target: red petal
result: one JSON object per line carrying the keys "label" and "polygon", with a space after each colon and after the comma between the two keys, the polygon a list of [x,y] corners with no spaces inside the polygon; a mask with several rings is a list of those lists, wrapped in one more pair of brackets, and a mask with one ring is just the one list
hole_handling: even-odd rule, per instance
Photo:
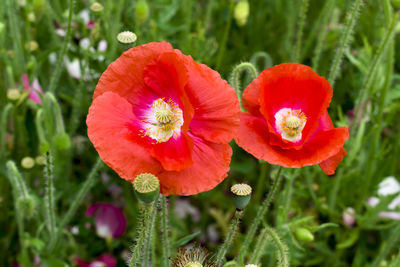
{"label": "red petal", "polygon": [[324,171],[324,173],[328,175],[332,175],[335,174],[335,171],[337,167],[342,160],[345,155],[347,155],[347,153],[345,149],[343,148],[341,148],[338,153],[324,161],[319,164],[320,168]]}
{"label": "red petal", "polygon": [[130,99],[136,97],[136,90],[144,86],[143,71],[147,64],[161,53],[169,51],[173,51],[171,44],[164,42],[157,43],[153,42],[147,44],[141,45],[128,50],[122,54],[119,58],[109,65],[105,72],[102,74],[94,92],[93,99],[106,92],[110,91],[116,93],[130,101]]}
{"label": "red petal", "polygon": [[194,141],[193,153],[192,156],[194,165],[179,172],[174,171],[170,172],[164,172],[159,175],[161,186],[161,193],[167,195],[173,194],[176,195],[191,195],[210,190],[219,184],[227,175],[232,154],[232,148],[227,144],[218,144],[212,143],[192,135],[190,135]]}
{"label": "red petal", "polygon": [[242,103],[244,108],[251,114],[255,116],[261,116],[260,109],[259,97],[260,89],[263,87],[264,79],[262,75],[260,75],[255,79],[247,86],[242,95]]}
{"label": "red petal", "polygon": [[137,131],[134,130],[136,118],[132,111],[132,107],[129,102],[117,94],[111,92],[107,92],[95,98],[90,108],[86,122],[88,127],[88,134],[89,138],[94,145],[102,160],[119,174],[123,178],[131,182],[138,174],[146,172],[157,173],[163,169],[158,161],[152,157],[146,144],[145,139],[140,137]]}
{"label": "red petal", "polygon": [[182,133],[180,137],[176,139],[172,137],[166,142],[160,143],[156,143],[153,147],[152,151],[152,155],[159,160],[165,170],[172,171],[179,171],[183,169],[187,168],[193,165],[192,157],[193,141],[191,137],[186,134]]}
{"label": "red petal", "polygon": [[146,85],[161,98],[165,98],[167,100],[171,99],[178,104],[183,112],[184,122],[182,129],[183,133],[187,131],[194,112],[191,104],[185,92],[185,86],[188,80],[188,76],[186,68],[180,57],[174,52],[166,52],[156,58],[147,65],[143,73]]}
{"label": "red petal", "polygon": [[217,143],[227,143],[233,139],[239,125],[239,116],[240,106],[235,91],[226,81],[222,79],[218,73],[205,65],[194,62],[190,56],[181,56],[185,61],[189,76],[188,82],[186,89],[190,101],[195,108],[195,112],[190,125],[191,132],[195,135],[203,138],[209,141]]}
{"label": "red petal", "polygon": [[262,159],[272,164],[280,165],[286,167],[297,168],[321,163],[323,161],[337,154],[342,147],[344,143],[348,138],[348,129],[344,127],[328,130],[321,131],[313,136],[300,150],[292,149],[283,149],[279,147],[270,145],[269,140],[270,134],[266,123],[263,118],[251,116],[245,113],[241,113],[241,122],[238,134],[235,139],[238,145],[257,158]]}
{"label": "red petal", "polygon": [[264,116],[269,126],[269,130],[281,138],[275,129],[275,115],[279,110],[283,108],[299,109],[307,116],[307,121],[302,133],[302,138],[299,142],[295,143],[282,142],[281,146],[285,148],[301,148],[307,141],[318,126],[318,120],[323,114],[329,105],[332,97],[332,90],[328,81],[314,72],[310,67],[295,63],[285,63],[273,67],[263,71],[260,75],[261,77],[259,99],[261,112]]}

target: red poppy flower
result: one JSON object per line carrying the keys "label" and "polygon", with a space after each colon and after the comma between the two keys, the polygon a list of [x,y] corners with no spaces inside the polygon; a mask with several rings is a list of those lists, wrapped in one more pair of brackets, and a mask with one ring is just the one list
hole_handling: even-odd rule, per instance
{"label": "red poppy flower", "polygon": [[270,163],[293,168],[298,168],[311,165],[318,164],[326,174],[334,174],[336,168],[346,152],[343,148],[343,144],[348,138],[348,131],[347,127],[334,128],[327,111],[333,92],[328,81],[314,72],[309,66],[293,63],[286,63],[264,70],[245,90],[243,94],[243,104],[248,113],[241,112],[240,125],[236,141],[238,145],[257,158],[262,159]]}
{"label": "red poppy flower", "polygon": [[232,153],[228,142],[235,136],[239,123],[239,105],[235,92],[217,73],[206,66],[195,62],[190,56],[186,56],[166,42],[150,43],[130,49],[108,67],[101,77],[95,90],[92,103],[87,119],[88,135],[103,161],[112,168],[123,178],[132,182],[136,176],[142,173],[152,173],[160,179],[161,193],[189,195],[212,189],[226,177]]}

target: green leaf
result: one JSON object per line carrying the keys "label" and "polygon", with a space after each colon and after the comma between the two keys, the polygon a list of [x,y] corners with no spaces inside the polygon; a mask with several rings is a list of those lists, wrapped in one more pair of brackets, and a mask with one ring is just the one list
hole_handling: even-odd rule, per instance
{"label": "green leaf", "polygon": [[174,247],[180,247],[185,245],[192,240],[201,234],[201,231],[199,231],[194,233],[193,233],[182,238],[178,240],[174,243]]}

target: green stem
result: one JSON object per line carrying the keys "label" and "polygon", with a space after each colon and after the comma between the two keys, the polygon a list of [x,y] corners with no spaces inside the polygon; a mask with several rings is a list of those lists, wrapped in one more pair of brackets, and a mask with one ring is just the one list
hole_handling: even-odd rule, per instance
{"label": "green stem", "polygon": [[167,197],[163,195],[161,197],[162,204],[161,202],[161,219],[162,237],[161,241],[162,247],[162,266],[169,266],[170,248],[169,238],[168,221],[168,216]]}
{"label": "green stem", "polygon": [[253,264],[258,264],[262,256],[265,252],[265,249],[267,244],[270,240],[268,238],[268,234],[266,229],[263,229],[257,239],[257,243],[256,243],[251,255],[250,254],[250,258],[249,262]]}
{"label": "green stem", "polygon": [[230,247],[233,240],[238,230],[238,227],[240,223],[241,218],[243,214],[243,210],[236,210],[234,216],[231,223],[230,230],[224,242],[218,251],[216,258],[216,264],[218,265],[223,262],[224,259],[227,252]]}
{"label": "green stem", "polygon": [[68,211],[67,211],[62,220],[60,223],[60,229],[61,229],[67,225],[70,221],[76,212],[77,209],[82,202],[83,199],[87,194],[93,186],[95,183],[97,175],[99,171],[103,165],[103,163],[100,157],[99,157],[96,162],[94,166],[92,168],[86,180],[79,191],[74,198],[74,200],[69,207]]}
{"label": "green stem", "polygon": [[228,20],[225,25],[223,36],[221,41],[219,44],[219,51],[217,57],[216,69],[219,70],[223,59],[226,47],[227,40],[229,35],[229,33],[231,26],[232,21],[233,13],[235,2],[234,0],[230,0],[230,4],[229,11]]}
{"label": "green stem", "polygon": [[379,266],[379,265],[383,259],[385,259],[392,249],[396,244],[397,246],[400,239],[400,224],[398,224],[391,234],[390,234],[388,239],[381,247],[380,251],[378,255],[375,259],[371,265],[371,267],[375,267]]}
{"label": "green stem", "polygon": [[359,11],[363,3],[363,0],[355,0],[355,1],[347,16],[347,21],[343,32],[340,39],[338,48],[337,49],[331,66],[329,75],[328,80],[333,88],[334,87],[334,83],[337,77],[340,67],[344,52],[350,43],[352,38],[352,34],[357,21],[359,16]]}
{"label": "green stem", "polygon": [[231,74],[230,81],[230,83],[235,90],[238,97],[241,108],[243,111],[242,102],[242,96],[240,79],[241,73],[245,70],[249,71],[251,74],[253,79],[254,79],[258,76],[258,72],[255,66],[251,63],[247,62],[243,62],[235,66]]}
{"label": "green stem", "polygon": [[271,189],[268,195],[261,206],[258,208],[256,216],[252,223],[243,243],[240,249],[238,258],[241,263],[243,263],[244,258],[247,254],[250,244],[254,237],[258,227],[262,220],[264,218],[269,206],[270,205],[282,179],[281,174],[282,168],[283,167],[279,166],[278,173],[271,186]]}
{"label": "green stem", "polygon": [[257,68],[257,62],[261,59],[263,59],[264,63],[262,68],[263,70],[268,68],[272,67],[273,63],[271,56],[266,52],[262,51],[260,51],[255,53],[254,53],[250,59],[250,63]]}
{"label": "green stem", "polygon": [[309,0],[303,0],[302,2],[303,4],[301,8],[299,21],[296,39],[296,43],[294,53],[293,61],[296,62],[300,63],[300,55],[303,35],[304,29],[305,20],[306,20],[309,3]]}
{"label": "green stem", "polygon": [[0,127],[0,158],[2,158],[2,156],[6,154],[6,146],[5,137],[7,132],[8,120],[9,115],[13,107],[11,103],[8,103],[3,109],[1,116]]}
{"label": "green stem", "polygon": [[209,30],[211,22],[211,17],[214,5],[214,0],[208,0],[206,12],[204,23],[204,27],[206,31]]}
{"label": "green stem", "polygon": [[157,207],[159,195],[158,195],[154,201],[153,203],[147,204],[150,206],[147,218],[145,218],[146,234],[145,242],[144,247],[144,266],[146,267],[150,266],[149,264],[151,247],[152,241],[152,236],[154,224],[156,216],[155,212]]}
{"label": "green stem", "polygon": [[[19,26],[18,16],[15,14],[16,10],[15,6],[16,2],[17,1],[10,0],[6,0],[8,11],[9,24],[11,32],[12,39],[15,55],[14,60],[15,58],[15,69],[20,70],[23,72],[21,73],[25,72],[25,69],[24,56],[20,33],[18,28]],[[10,85],[13,87],[14,85],[15,84]]]}
{"label": "green stem", "polygon": [[317,43],[315,47],[314,54],[312,61],[312,69],[317,72],[319,66],[319,62],[325,41],[326,36],[328,32],[328,28],[327,25],[333,11],[335,0],[328,0],[325,4],[325,5],[321,13],[322,15],[320,30],[319,35],[318,33]]}
{"label": "green stem", "polygon": [[140,224],[138,228],[139,229],[138,234],[136,241],[136,243],[132,250],[132,254],[130,259],[129,262],[129,267],[136,267],[140,262],[142,254],[143,246],[145,241],[146,233],[146,228],[145,226],[147,221],[146,219],[148,216],[150,205],[144,204],[143,207],[144,205],[142,212],[142,217],[140,221]]}
{"label": "green stem", "polygon": [[257,181],[257,187],[256,185],[257,190],[254,194],[253,201],[254,203],[258,203],[261,201],[262,193],[263,195],[265,188],[266,190],[266,181],[267,175],[269,172],[270,166],[268,162],[260,160],[259,165],[260,169],[260,173],[258,178]]}
{"label": "green stem", "polygon": [[288,267],[289,265],[289,256],[288,249],[286,245],[281,239],[274,229],[273,229],[269,227],[265,227],[266,231],[273,241],[278,250],[277,257],[277,267]]}
{"label": "green stem", "polygon": [[49,89],[48,91],[53,93],[55,90],[56,85],[58,81],[61,71],[61,67],[64,60],[64,57],[66,53],[68,47],[69,41],[71,38],[72,29],[71,25],[72,23],[72,18],[76,0],[69,0],[69,12],[67,26],[67,30],[62,49],[61,48],[61,53],[59,53],[55,69],[54,75],[52,75],[52,77],[50,81]]}
{"label": "green stem", "polygon": [[45,96],[45,101],[48,101],[51,108],[46,109],[45,112],[51,112],[51,114],[46,114],[45,118],[53,118],[55,119],[56,133],[65,132],[65,130],[61,108],[57,100],[54,95],[55,94],[50,93],[46,93]]}
{"label": "green stem", "polygon": [[54,178],[53,171],[54,167],[53,162],[53,158],[51,154],[47,153],[45,157],[46,157],[44,172],[45,182],[45,215],[46,223],[49,233],[50,241],[48,247],[49,252],[53,251],[55,244],[57,231],[56,222],[54,192]]}

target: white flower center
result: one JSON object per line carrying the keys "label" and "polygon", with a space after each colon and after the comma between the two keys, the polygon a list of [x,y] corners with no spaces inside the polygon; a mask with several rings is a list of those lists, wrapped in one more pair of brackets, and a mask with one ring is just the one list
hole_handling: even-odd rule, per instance
{"label": "white flower center", "polygon": [[166,102],[161,97],[151,104],[149,109],[145,115],[144,124],[145,122],[145,130],[144,135],[149,137],[159,142],[166,142],[172,137],[176,138],[180,136],[181,127],[184,123],[182,110],[171,99]]}
{"label": "white flower center", "polygon": [[289,141],[294,142],[301,140],[302,136],[302,131],[306,123],[307,119],[304,113],[300,110],[293,110],[289,108],[281,108],[275,115],[275,126],[277,130],[281,135],[282,138]]}

